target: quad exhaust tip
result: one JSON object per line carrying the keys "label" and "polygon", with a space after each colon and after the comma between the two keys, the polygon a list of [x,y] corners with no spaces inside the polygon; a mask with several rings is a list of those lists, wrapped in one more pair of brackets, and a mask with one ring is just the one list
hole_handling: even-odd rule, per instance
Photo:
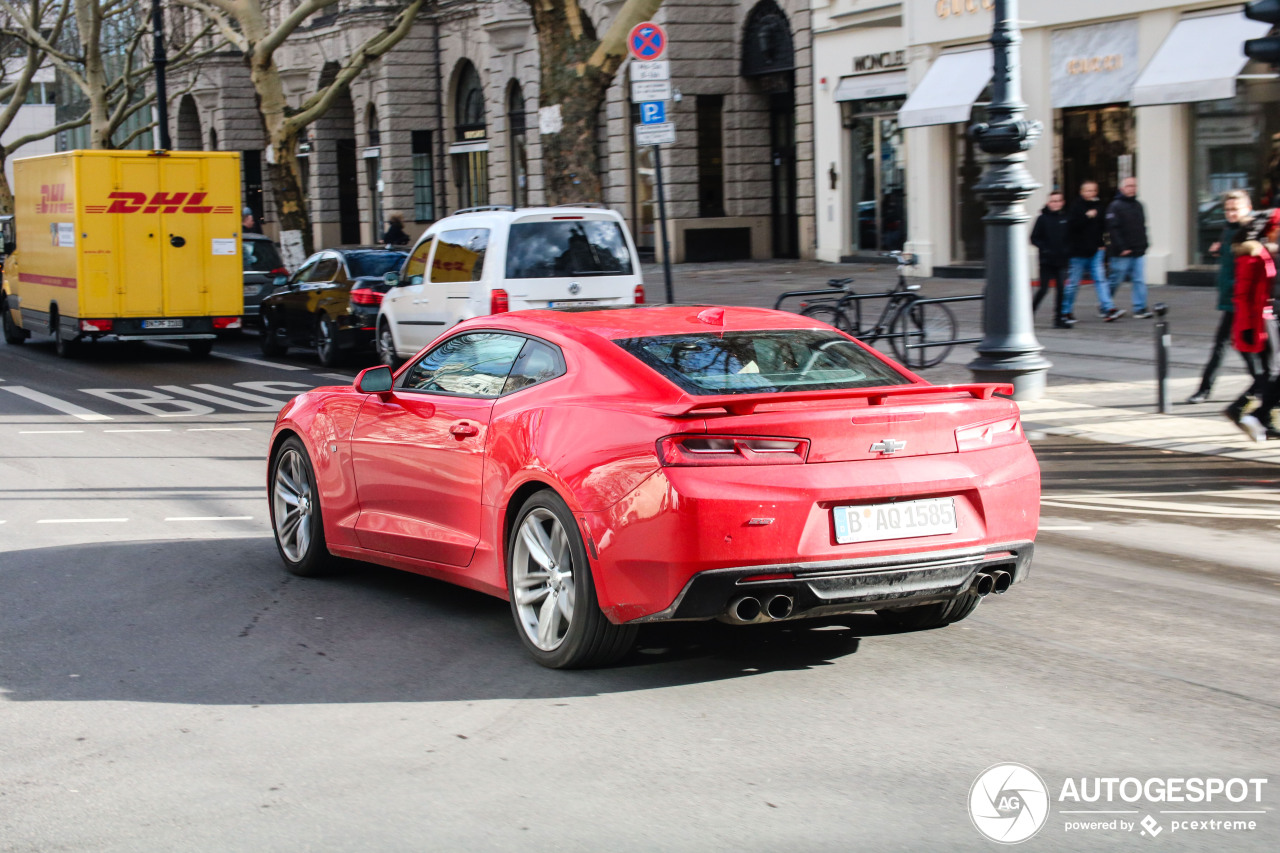
{"label": "quad exhaust tip", "polygon": [[742,596],[731,601],[723,614],[719,617],[721,621],[739,625],[763,623],[787,618],[793,614],[795,605],[793,596],[786,594],[772,594],[762,599],[754,596]]}
{"label": "quad exhaust tip", "polygon": [[971,585],[971,591],[982,597],[984,597],[993,591],[995,583],[994,579],[991,574],[979,573],[975,577]]}
{"label": "quad exhaust tip", "polygon": [[794,601],[791,596],[783,594],[779,594],[770,597],[765,605],[765,611],[770,618],[779,620],[784,619],[790,616],[794,609]]}
{"label": "quad exhaust tip", "polygon": [[752,596],[744,596],[734,601],[729,608],[729,613],[735,621],[742,623],[751,623],[757,621],[762,613],[762,606],[760,601]]}
{"label": "quad exhaust tip", "polygon": [[1012,581],[1012,577],[1010,573],[1006,571],[1000,570],[992,573],[993,583],[993,592],[997,594],[1003,594],[1010,588]]}

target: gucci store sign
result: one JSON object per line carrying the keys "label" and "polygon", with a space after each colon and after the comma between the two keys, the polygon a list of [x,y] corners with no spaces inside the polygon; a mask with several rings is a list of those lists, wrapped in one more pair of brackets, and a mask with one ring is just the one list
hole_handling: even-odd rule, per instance
{"label": "gucci store sign", "polygon": [[1138,23],[1135,19],[1111,23],[1057,30],[1051,35],[1051,94],[1053,107],[1058,108],[1128,102],[1135,82],[1141,70],[1138,59]]}

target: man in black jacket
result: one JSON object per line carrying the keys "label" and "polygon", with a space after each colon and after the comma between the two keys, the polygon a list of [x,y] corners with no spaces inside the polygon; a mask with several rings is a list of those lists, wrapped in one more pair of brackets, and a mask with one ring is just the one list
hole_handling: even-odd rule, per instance
{"label": "man in black jacket", "polygon": [[1059,191],[1054,191],[1049,194],[1046,207],[1042,211],[1036,222],[1031,235],[1031,242],[1039,250],[1039,277],[1040,287],[1033,300],[1033,313],[1045,298],[1052,284],[1056,285],[1054,328],[1069,329],[1075,322],[1063,316],[1064,287],[1068,263],[1067,240],[1068,218],[1064,210],[1066,197]]}
{"label": "man in black jacket", "polygon": [[1100,314],[1110,320],[1123,315],[1123,311],[1115,308],[1110,299],[1104,266],[1105,249],[1104,244],[1105,215],[1095,180],[1081,183],[1078,198],[1071,206],[1068,216],[1068,244],[1069,267],[1063,309],[1065,320],[1074,321],[1074,304],[1077,290],[1086,270],[1091,268],[1092,276],[1098,296]]}
{"label": "man in black jacket", "polygon": [[1137,181],[1130,176],[1122,181],[1120,191],[1107,209],[1106,219],[1110,268],[1109,297],[1113,298],[1126,276],[1132,281],[1133,316],[1137,319],[1146,319],[1152,316],[1147,306],[1147,291],[1144,274],[1145,266],[1145,254],[1149,246],[1143,205],[1136,199]]}

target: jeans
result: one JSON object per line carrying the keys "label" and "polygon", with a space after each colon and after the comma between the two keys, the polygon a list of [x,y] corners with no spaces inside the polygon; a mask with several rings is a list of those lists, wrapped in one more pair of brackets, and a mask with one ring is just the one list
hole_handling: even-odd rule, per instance
{"label": "jeans", "polygon": [[1105,311],[1113,307],[1112,300],[1126,277],[1132,280],[1132,302],[1135,313],[1145,311],[1147,307],[1147,288],[1145,282],[1145,256],[1115,256],[1110,259],[1111,274],[1106,302]]}
{"label": "jeans", "polygon": [[1051,283],[1056,286],[1054,309],[1054,323],[1062,321],[1064,298],[1064,285],[1066,268],[1052,263],[1046,264],[1041,262],[1039,274],[1039,288],[1033,299],[1033,313],[1047,296]]}
{"label": "jeans", "polygon": [[1077,290],[1082,280],[1086,269],[1092,266],[1092,277],[1096,285],[1101,309],[1108,312],[1113,306],[1110,302],[1109,290],[1106,284],[1106,274],[1104,266],[1105,249],[1100,249],[1091,257],[1070,257],[1062,310],[1064,314],[1072,314]]}

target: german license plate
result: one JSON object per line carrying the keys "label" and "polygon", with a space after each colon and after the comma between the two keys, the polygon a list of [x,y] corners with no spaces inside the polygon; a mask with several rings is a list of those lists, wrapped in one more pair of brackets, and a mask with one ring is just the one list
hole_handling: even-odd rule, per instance
{"label": "german license plate", "polygon": [[954,498],[947,497],[885,504],[835,507],[833,511],[837,543],[841,544],[951,534],[958,530]]}
{"label": "german license plate", "polygon": [[597,306],[605,304],[604,300],[586,299],[578,300],[563,300],[550,302],[550,308],[565,307],[586,307]]}
{"label": "german license plate", "polygon": [[180,319],[151,319],[143,321],[142,325],[144,329],[179,329],[183,327],[183,321]]}

